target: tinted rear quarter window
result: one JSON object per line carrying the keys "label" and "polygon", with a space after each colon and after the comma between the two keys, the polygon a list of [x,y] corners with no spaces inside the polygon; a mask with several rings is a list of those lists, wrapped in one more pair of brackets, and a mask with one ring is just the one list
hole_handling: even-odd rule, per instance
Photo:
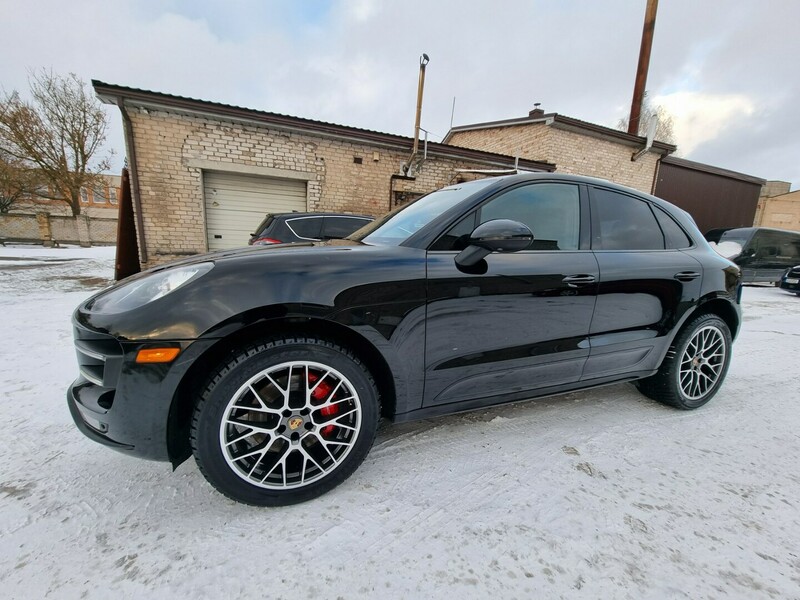
{"label": "tinted rear quarter window", "polygon": [[322,222],[322,217],[305,217],[303,218],[288,219],[286,223],[297,236],[302,238],[319,239],[321,234]]}
{"label": "tinted rear quarter window", "polygon": [[664,236],[654,214],[647,202],[627,195],[600,188],[592,188],[593,248],[607,250],[644,250],[665,249]]}
{"label": "tinted rear quarter window", "polygon": [[692,247],[692,241],[675,220],[664,211],[658,207],[652,207],[657,218],[659,224],[664,234],[667,249],[682,249]]}

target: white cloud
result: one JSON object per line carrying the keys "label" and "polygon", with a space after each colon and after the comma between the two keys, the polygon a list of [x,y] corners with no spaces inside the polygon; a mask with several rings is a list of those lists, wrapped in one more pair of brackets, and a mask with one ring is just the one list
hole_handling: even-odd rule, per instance
{"label": "white cloud", "polygon": [[679,153],[684,156],[689,154],[702,144],[716,139],[723,135],[729,127],[754,113],[756,105],[754,100],[743,94],[711,94],[699,92],[677,92],[670,94],[653,97],[654,104],[662,106],[672,115],[674,122],[674,131],[679,147]]}
{"label": "white cloud", "polygon": [[349,15],[357,21],[362,22],[370,20],[377,12],[378,8],[375,0],[349,0],[346,5],[348,10]]}
{"label": "white cloud", "polygon": [[[536,2],[529,0],[474,0],[406,1],[350,0],[292,3],[281,0],[237,0],[233,2],[158,0],[41,0],[26,3],[0,0],[0,87],[24,90],[26,68],[45,67],[107,82],[401,134],[412,135],[419,55],[425,51],[432,59],[427,71],[422,126],[440,136],[447,132],[453,96],[457,96],[455,125],[526,115],[537,101],[543,108],[597,123],[613,124],[628,111],[635,72],[644,6],[627,0]],[[800,73],[794,57],[800,55],[800,40],[793,29],[800,18],[800,1],[776,0],[765,6],[716,0],[674,0],[660,5],[648,83],[650,94],[675,114],[678,143],[686,157],[764,177],[800,182],[800,124],[793,109],[800,101]],[[111,108],[112,145],[123,155],[119,113]]]}

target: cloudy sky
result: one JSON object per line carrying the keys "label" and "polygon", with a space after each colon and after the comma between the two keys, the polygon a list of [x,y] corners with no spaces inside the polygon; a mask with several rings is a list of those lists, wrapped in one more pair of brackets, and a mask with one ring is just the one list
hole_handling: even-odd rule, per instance
{"label": "cloudy sky", "polygon": [[[455,101],[454,125],[523,116],[539,101],[544,109],[612,127],[629,111],[646,0],[425,0],[163,0],[0,0],[0,84],[6,90],[25,89],[28,69],[41,67],[102,81],[406,135],[412,135],[419,54],[429,54],[422,125],[436,142],[446,135]],[[673,114],[680,156],[764,178],[791,181],[794,189],[800,188],[800,58],[800,2],[793,0],[660,0],[648,85],[649,95]],[[108,143],[123,155],[121,120],[116,110],[109,109],[112,125]]]}

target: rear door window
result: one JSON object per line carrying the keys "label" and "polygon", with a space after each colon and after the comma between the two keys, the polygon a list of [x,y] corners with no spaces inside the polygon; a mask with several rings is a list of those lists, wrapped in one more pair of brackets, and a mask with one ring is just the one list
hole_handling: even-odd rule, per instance
{"label": "rear door window", "polygon": [[631,196],[600,188],[592,188],[592,217],[593,223],[592,234],[593,240],[592,245],[593,249],[608,250],[656,250],[665,248],[665,238],[649,203]]}
{"label": "rear door window", "polygon": [[324,223],[322,237],[326,239],[340,239],[348,236],[368,223],[368,219],[352,217],[324,217]]}

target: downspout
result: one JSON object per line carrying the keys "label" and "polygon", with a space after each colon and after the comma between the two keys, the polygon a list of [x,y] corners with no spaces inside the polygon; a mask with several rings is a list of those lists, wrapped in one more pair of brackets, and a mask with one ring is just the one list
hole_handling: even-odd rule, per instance
{"label": "downspout", "polygon": [[417,154],[418,150],[422,103],[426,66],[429,61],[428,55],[423,53],[420,59],[420,67],[418,85],[418,92],[415,121],[415,129],[413,149],[413,155]]}
{"label": "downspout", "polygon": [[126,148],[131,176],[132,196],[135,212],[137,236],[141,260],[143,264],[147,263],[148,257],[145,238],[141,204],[140,199],[140,190],[138,174],[138,167],[135,148],[132,123],[124,105],[124,98],[118,95],[117,104],[122,114],[126,143]]}
{"label": "downspout", "polygon": [[403,166],[403,173],[407,174],[418,153],[419,145],[419,137],[421,118],[422,101],[424,88],[426,66],[429,61],[428,55],[423,53],[420,59],[420,65],[418,85],[418,91],[414,132],[414,138],[412,154]]}

